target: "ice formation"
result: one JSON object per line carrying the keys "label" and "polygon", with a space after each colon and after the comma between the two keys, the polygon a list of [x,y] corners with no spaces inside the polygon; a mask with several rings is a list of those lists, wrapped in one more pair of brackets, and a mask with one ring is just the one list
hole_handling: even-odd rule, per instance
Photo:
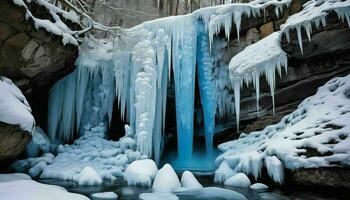
{"label": "ice formation", "polygon": [[169,164],[165,164],[158,172],[154,180],[152,188],[154,192],[168,193],[172,192],[181,187],[181,184],[173,168]]}
{"label": "ice formation", "polygon": [[131,163],[126,169],[124,173],[124,179],[127,181],[128,185],[150,186],[151,186],[154,179],[158,171],[158,169],[154,161],[150,159],[146,159],[144,160],[137,160]]}
{"label": "ice formation", "polygon": [[264,190],[268,190],[269,187],[266,185],[262,183],[255,183],[251,185],[250,188],[250,189],[255,190],[260,190],[258,191]]}
{"label": "ice formation", "polygon": [[0,183],[12,181],[21,180],[31,180],[31,177],[26,174],[20,173],[13,173],[11,174],[0,174]]}
{"label": "ice formation", "polygon": [[33,132],[32,133],[32,140],[28,143],[26,148],[27,156],[30,157],[35,157],[39,156],[40,151],[44,152],[45,153],[49,153],[53,146],[53,149],[55,145],[52,145],[50,140],[46,134],[44,132],[38,125],[37,127],[35,127]]}
{"label": "ice formation", "polygon": [[79,185],[100,185],[102,183],[102,179],[101,178],[97,173],[92,167],[86,167],[79,173],[78,177],[79,176],[77,180]]}
{"label": "ice formation", "polygon": [[336,13],[343,22],[346,20],[350,27],[350,1],[334,0],[312,0],[305,3],[302,11],[291,16],[287,20],[285,24],[281,26],[282,33],[286,34],[287,41],[290,42],[290,31],[294,29],[296,30],[298,40],[301,52],[303,54],[303,49],[302,42],[303,44],[302,34],[303,28],[307,35],[309,41],[311,41],[311,36],[314,26],[318,29],[322,26],[325,27],[326,25],[326,18],[328,14],[332,11]]}
{"label": "ice formation", "polygon": [[32,180],[15,180],[17,181],[0,182],[0,192],[2,200],[11,200],[15,199],[28,200],[45,200],[49,199],[56,200],[88,200],[90,199],[82,195],[68,192],[67,190],[63,188],[58,186],[42,184]]}
{"label": "ice formation", "polygon": [[234,175],[228,179],[224,182],[224,185],[235,187],[247,188],[250,187],[251,183],[248,177],[243,173],[239,173],[235,175]]}
{"label": "ice formation", "polygon": [[26,99],[22,93],[15,85],[11,80],[5,77],[0,77],[0,121],[10,124],[18,125],[24,130],[32,133],[35,125],[35,120],[31,113],[31,109]]}
{"label": "ice formation", "polygon": [[239,130],[240,101],[240,90],[243,84],[243,83],[248,84],[252,82],[254,86],[256,91],[256,95],[257,109],[259,112],[260,76],[264,74],[269,84],[272,98],[273,110],[274,113],[274,101],[275,79],[275,71],[277,70],[280,76],[281,76],[282,67],[284,67],[287,73],[287,55],[282,49],[280,45],[279,32],[275,32],[270,35],[255,43],[247,47],[241,52],[234,56],[231,60],[229,64],[230,77],[233,83],[235,98],[235,106],[237,125],[237,130]]}
{"label": "ice formation", "polygon": [[182,187],[192,189],[204,188],[203,187],[198,181],[193,174],[189,171],[185,171],[185,173],[184,171],[181,177],[181,183]]}
{"label": "ice formation", "polygon": [[139,199],[144,200],[161,200],[165,199],[170,200],[176,200],[180,199],[174,194],[170,193],[143,193],[139,195]]}
{"label": "ice formation", "polygon": [[101,192],[99,193],[95,193],[91,195],[92,197],[100,199],[116,200],[118,199],[118,195],[113,192]]}
{"label": "ice formation", "polygon": [[189,190],[179,193],[177,193],[178,196],[187,198],[185,197],[189,196],[191,199],[196,200],[210,200],[214,199],[229,200],[248,200],[245,196],[240,193],[227,189],[220,188],[216,187],[204,187],[206,188],[199,189]]}
{"label": "ice formation", "polygon": [[227,142],[219,145],[219,150],[224,153],[217,158],[216,162],[221,164],[217,171],[223,171],[228,176],[224,176],[220,173],[215,173],[215,179],[220,182],[224,182],[232,173],[229,169],[222,170],[223,163],[229,167],[233,172],[242,172],[246,174],[250,174],[256,178],[260,176],[262,167],[266,167],[268,173],[274,181],[282,183],[284,178],[284,168],[294,170],[300,168],[310,168],[327,167],[339,165],[350,165],[349,155],[350,151],[350,127],[347,122],[350,116],[350,75],[343,77],[334,78],[318,89],[316,94],[304,100],[295,111],[290,114],[283,117],[279,123],[273,125],[267,126],[264,130],[253,132],[248,135],[243,136],[236,140]]}

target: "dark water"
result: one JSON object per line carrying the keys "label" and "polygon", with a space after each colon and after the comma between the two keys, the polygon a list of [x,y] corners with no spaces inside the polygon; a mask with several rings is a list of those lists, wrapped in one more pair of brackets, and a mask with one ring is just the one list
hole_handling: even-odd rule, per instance
{"label": "dark water", "polygon": [[[343,195],[335,194],[334,191],[317,189],[310,190],[304,189],[294,189],[286,190],[272,189],[263,192],[259,192],[248,189],[236,188],[219,185],[212,183],[212,176],[202,176],[197,179],[206,187],[218,187],[227,189],[243,194],[247,199],[252,200],[283,200],[287,199],[298,200],[323,200],[350,199],[349,197]],[[127,186],[125,181],[119,179],[114,182],[107,182],[100,186],[81,186],[71,181],[64,181],[53,179],[40,179],[37,181],[47,184],[58,185],[67,189],[68,191],[85,195],[91,199],[99,200],[90,196],[94,193],[101,192],[108,192],[112,191],[118,195],[118,200],[139,200],[138,196],[142,193],[148,193],[152,192],[152,188],[148,187]],[[220,197],[219,193],[217,197],[208,197],[196,195],[196,192],[182,192],[176,194],[180,200],[225,200],[228,198]]]}

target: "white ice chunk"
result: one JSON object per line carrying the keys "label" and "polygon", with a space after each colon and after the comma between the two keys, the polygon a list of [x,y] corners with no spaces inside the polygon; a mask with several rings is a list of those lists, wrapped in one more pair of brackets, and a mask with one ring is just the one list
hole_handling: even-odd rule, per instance
{"label": "white ice chunk", "polygon": [[93,193],[91,196],[95,198],[101,199],[116,200],[118,199],[118,195],[116,193],[112,192],[101,192],[97,193]]}
{"label": "white ice chunk", "polygon": [[267,190],[269,187],[267,185],[260,183],[255,183],[251,185],[250,188],[250,189],[255,190]]}
{"label": "white ice chunk", "polygon": [[183,172],[181,179],[181,186],[183,187],[192,189],[203,188],[203,187],[198,181],[193,174],[189,171],[184,171],[186,172]]}
{"label": "white ice chunk", "polygon": [[181,187],[181,184],[179,180],[177,175],[174,170],[169,164],[165,164],[157,173],[152,187],[154,192],[171,192],[176,190],[176,189]]}
{"label": "white ice chunk", "polygon": [[80,172],[78,180],[79,185],[98,185],[102,183],[102,179],[101,178],[97,173],[92,167],[86,167]]}
{"label": "white ice chunk", "polygon": [[154,179],[158,171],[157,167],[154,161],[149,159],[145,159],[147,160],[138,160],[131,163],[126,169],[124,173],[124,178],[127,182],[129,186],[130,185],[151,186]]}
{"label": "white ice chunk", "polygon": [[224,185],[235,187],[247,188],[250,187],[251,183],[248,177],[243,173],[239,173],[235,175],[228,179],[224,182]]}
{"label": "white ice chunk", "polygon": [[164,199],[169,200],[176,200],[180,199],[174,194],[170,193],[143,193],[139,195],[139,199],[144,200],[166,200]]}

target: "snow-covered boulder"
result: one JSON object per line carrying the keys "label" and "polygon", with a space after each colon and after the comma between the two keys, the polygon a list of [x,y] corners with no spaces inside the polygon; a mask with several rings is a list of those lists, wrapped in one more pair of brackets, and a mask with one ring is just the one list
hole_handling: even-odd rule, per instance
{"label": "snow-covered boulder", "polygon": [[250,189],[255,190],[268,190],[269,187],[266,185],[262,183],[255,183],[251,185],[250,188]]}
{"label": "snow-covered boulder", "polygon": [[184,171],[186,172],[183,172],[181,179],[181,183],[182,187],[192,189],[204,188],[203,187],[198,181],[193,174],[189,171]]}
{"label": "snow-covered boulder", "polygon": [[173,168],[169,164],[165,164],[157,173],[152,187],[154,192],[171,192],[181,187],[181,184],[176,173]]}
{"label": "snow-covered boulder", "polygon": [[235,187],[239,187],[246,188],[250,187],[251,183],[248,177],[243,173],[239,173],[235,175],[228,179],[224,182],[224,185]]}
{"label": "snow-covered boulder", "polygon": [[0,188],[1,200],[12,200],[16,199],[25,200],[49,200],[47,199],[56,200],[90,200],[83,195],[67,192],[67,190],[63,188],[58,186],[42,184],[32,180],[18,180],[16,181],[12,181],[0,183]]}
{"label": "snow-covered boulder", "polygon": [[137,160],[131,163],[126,169],[124,173],[124,180],[126,180],[128,184],[129,185],[130,185],[151,186],[154,179],[158,171],[158,169],[154,161],[150,159],[147,159],[143,160]]}
{"label": "snow-covered boulder", "polygon": [[19,125],[22,129],[31,133],[33,130],[35,123],[34,118],[31,113],[31,109],[26,99],[20,90],[15,86],[11,80],[5,77],[0,77],[0,121],[10,124]]}
{"label": "snow-covered boulder", "polygon": [[77,183],[78,181],[79,185],[98,185],[102,183],[102,179],[95,170],[91,167],[85,167],[80,173],[78,176],[79,177]]}

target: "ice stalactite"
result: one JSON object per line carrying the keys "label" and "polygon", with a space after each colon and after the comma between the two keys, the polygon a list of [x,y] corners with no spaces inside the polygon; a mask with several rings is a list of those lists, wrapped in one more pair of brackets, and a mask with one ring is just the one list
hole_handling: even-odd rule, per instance
{"label": "ice stalactite", "polygon": [[203,110],[204,118],[204,126],[206,145],[206,150],[209,155],[211,155],[213,147],[213,138],[215,126],[216,104],[216,94],[214,86],[213,67],[213,61],[210,53],[208,36],[204,29],[204,25],[202,21],[198,22],[197,55],[197,68],[199,87],[201,101]]}
{"label": "ice stalactite", "polygon": [[309,41],[311,41],[311,37],[313,25],[318,30],[321,26],[326,28],[326,17],[331,11],[335,11],[340,19],[345,22],[345,18],[350,27],[350,1],[344,1],[338,0],[334,1],[330,0],[313,0],[315,1],[310,1],[304,4],[304,8],[302,11],[291,16],[287,19],[286,23],[281,26],[282,33],[286,34],[287,41],[290,42],[290,31],[294,29],[296,30],[298,41],[300,48],[302,54],[303,52],[303,43],[302,34],[304,29],[307,35]]}
{"label": "ice stalactite", "polygon": [[76,60],[77,69],[69,75],[57,82],[50,91],[49,104],[48,113],[49,111],[48,124],[48,133],[51,139],[58,139],[66,142],[72,140],[74,136],[74,129],[79,133],[83,125],[89,124],[93,126],[98,125],[99,122],[106,122],[106,124],[111,122],[115,93],[114,84],[114,75],[110,73],[113,69],[113,65],[111,61],[103,60],[103,56],[99,57],[100,60],[95,60],[91,57],[96,54],[93,49],[87,49],[90,47],[86,47],[86,50],[82,50],[77,62]]}
{"label": "ice stalactite", "polygon": [[256,89],[257,111],[259,106],[258,103],[260,92],[259,93],[260,85],[259,78],[261,74],[264,74],[270,87],[271,97],[272,95],[273,113],[274,111],[274,106],[275,76],[276,69],[278,73],[281,76],[282,67],[284,67],[287,73],[287,55],[280,46],[279,33],[280,32],[276,32],[263,39],[258,42],[247,47],[241,52],[232,58],[229,65],[230,77],[232,79],[235,96],[235,107],[237,122],[237,131],[239,128],[240,104],[240,89],[244,81],[248,85],[251,81]]}

